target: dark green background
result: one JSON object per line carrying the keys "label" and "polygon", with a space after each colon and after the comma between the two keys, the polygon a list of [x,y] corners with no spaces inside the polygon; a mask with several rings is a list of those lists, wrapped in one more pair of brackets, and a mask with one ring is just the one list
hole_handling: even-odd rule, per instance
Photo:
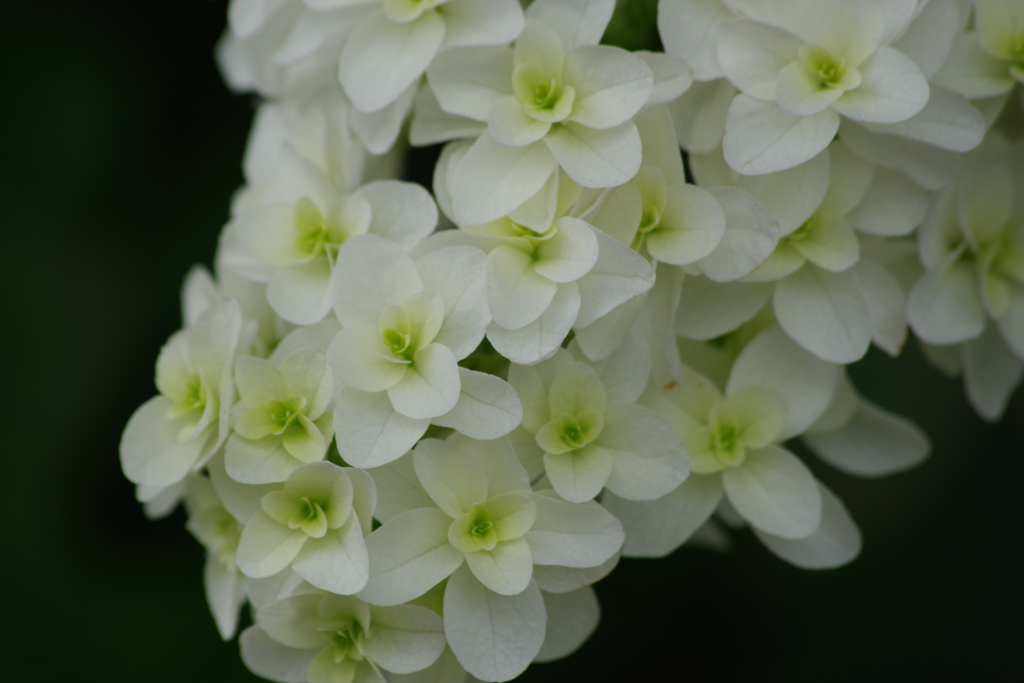
{"label": "dark green background", "polygon": [[[241,183],[240,162],[253,106],[248,98],[229,95],[215,70],[211,50],[224,25],[224,2],[196,0],[113,0],[102,2],[5,2],[0,10],[3,97],[1,111],[4,347],[2,519],[0,642],[4,681],[251,681],[232,643],[221,643],[204,604],[201,583],[202,551],[184,529],[181,513],[156,524],[145,519],[117,463],[120,431],[133,409],[153,394],[153,363],[160,344],[178,327],[178,288],[193,262],[210,262],[232,191]],[[604,611],[602,627],[582,651],[564,662],[532,668],[523,681],[756,680],[819,681],[1001,679],[1021,672],[1022,399],[1016,398],[1001,425],[985,425],[969,411],[958,382],[940,376],[912,349],[897,363],[874,351],[852,374],[869,397],[922,423],[936,444],[932,461],[914,471],[881,481],[852,480],[812,463],[817,474],[844,499],[866,535],[864,553],[853,565],[835,572],[802,572],[775,559],[744,531],[730,556],[685,550],[661,561],[627,561],[598,588]]]}

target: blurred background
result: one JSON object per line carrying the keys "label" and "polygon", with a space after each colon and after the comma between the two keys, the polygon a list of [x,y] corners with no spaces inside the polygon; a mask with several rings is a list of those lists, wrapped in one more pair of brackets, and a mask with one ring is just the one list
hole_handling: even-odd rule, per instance
{"label": "blurred background", "polygon": [[[10,417],[3,457],[0,635],[8,681],[255,682],[238,657],[237,644],[221,642],[204,603],[201,572],[204,552],[186,531],[181,511],[160,522],[147,521],[117,463],[120,432],[133,410],[154,393],[153,366],[160,345],[179,325],[178,288],[192,263],[210,264],[232,192],[241,184],[241,158],[255,102],[226,91],[211,57],[226,20],[224,0],[11,1],[0,4],[4,98],[0,113],[3,212],[4,414]],[[597,588],[603,610],[602,626],[579,653],[561,662],[531,667],[523,682],[674,680],[711,681],[781,680],[813,681],[1004,679],[1021,670],[1024,466],[1024,400],[1018,394],[1000,425],[982,423],[966,405],[960,382],[938,375],[912,345],[897,362],[875,351],[850,371],[864,395],[924,426],[935,444],[932,459],[918,469],[883,480],[855,480],[809,460],[814,472],[845,501],[866,536],[862,556],[838,571],[807,573],[771,556],[747,530],[738,534],[731,554],[684,549],[663,560],[627,560]],[[652,34],[629,13],[616,20],[627,44]],[[433,155],[428,150],[415,156],[410,176],[425,182]]]}

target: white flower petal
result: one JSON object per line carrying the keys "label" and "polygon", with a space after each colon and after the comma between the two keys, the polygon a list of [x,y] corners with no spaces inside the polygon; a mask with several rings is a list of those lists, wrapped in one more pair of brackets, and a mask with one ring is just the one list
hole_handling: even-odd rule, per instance
{"label": "white flower petal", "polygon": [[557,163],[546,145],[540,142],[515,149],[498,144],[489,133],[484,132],[462,158],[455,170],[448,189],[452,197],[452,209],[458,222],[469,225],[481,225],[501,218],[528,200],[540,190],[557,167]]}
{"label": "white flower petal", "polygon": [[211,553],[207,558],[204,568],[204,588],[207,601],[222,639],[227,640],[232,639],[237,628],[240,610],[245,601],[245,587],[244,578],[233,564],[229,566],[224,563],[222,558]]}
{"label": "white flower petal", "polygon": [[[934,78],[934,82],[969,99],[995,97],[1005,93],[1013,88],[1014,80],[1010,75],[1005,61],[994,58],[984,51],[976,32],[960,33],[956,38],[948,57]],[[935,4],[930,2],[929,7]]]}
{"label": "white flower petal", "polygon": [[960,13],[954,0],[931,0],[921,10],[893,46],[916,64],[926,78],[933,78],[945,62],[955,61],[956,57],[948,58],[960,30]]}
{"label": "white flower petal", "polygon": [[480,464],[470,451],[455,448],[449,442],[432,439],[426,439],[419,444],[413,454],[414,469],[421,485],[437,506],[454,519],[468,511],[472,505],[488,499],[488,481],[485,473]]}
{"label": "white flower petal", "polygon": [[717,247],[725,233],[726,225],[725,213],[717,200],[705,190],[689,184],[680,184],[669,187],[661,224],[646,236],[645,240],[649,253],[660,261],[677,265],[687,264],[705,257]]}
{"label": "white flower petal", "polygon": [[663,557],[672,552],[688,540],[710,517],[715,510],[722,496],[721,476],[716,475],[697,475],[691,474],[681,485],[666,495],[651,501],[636,501],[620,498],[611,493],[606,493],[603,498],[604,505],[621,521],[626,533],[623,555],[627,557]]}
{"label": "white flower petal", "polygon": [[910,292],[907,308],[909,322],[914,331],[921,339],[934,344],[948,344],[961,342],[978,337],[984,329],[986,320],[974,267],[970,259],[963,258],[960,249],[949,254],[921,278]]}
{"label": "white flower petal", "polygon": [[649,263],[637,253],[596,229],[592,229],[599,247],[597,261],[585,276],[576,282],[581,300],[577,318],[574,314],[574,323],[584,328],[623,303],[651,289],[655,281],[655,274]]}
{"label": "white flower petal", "polygon": [[577,48],[566,54],[563,70],[564,81],[575,89],[575,98],[569,120],[590,128],[603,129],[619,125],[634,116],[647,101],[653,87],[653,73],[643,60],[619,48],[595,45]]}
{"label": "white flower petal", "polygon": [[690,88],[693,83],[693,71],[685,60],[663,53],[644,51],[636,51],[635,55],[643,60],[651,70],[654,78],[652,90],[641,111],[647,111],[652,108],[667,104],[676,100]]}
{"label": "white flower petal", "polygon": [[694,78],[699,81],[708,81],[719,78],[723,75],[717,59],[714,37],[714,27],[719,23],[733,18],[732,14],[720,0],[661,0],[658,5],[658,28],[666,53],[679,57],[694,68]]}
{"label": "white flower petal", "polygon": [[354,466],[364,468],[376,467],[397,459],[412,448],[429,426],[429,420],[408,418],[395,410],[390,399],[386,393],[369,394],[343,386],[336,396],[334,415],[335,436],[339,452],[344,460]]}
{"label": "white flower petal", "polygon": [[342,51],[338,75],[347,95],[355,107],[365,112],[376,112],[389,104],[422,75],[441,45],[445,31],[444,21],[434,11],[428,11],[410,23],[396,23],[389,20],[381,12],[370,12],[353,27]]}
{"label": "white flower petal", "polygon": [[434,418],[450,411],[458,401],[460,388],[458,368],[455,358],[447,347],[434,343],[418,351],[412,363],[398,382],[387,390],[396,411],[415,420]]}
{"label": "white flower petal", "polygon": [[414,112],[409,131],[409,142],[414,146],[425,146],[442,142],[467,138],[475,138],[487,129],[486,123],[469,118],[446,112],[441,108],[431,88],[425,84],[420,87],[414,102]]}
{"label": "white flower petal", "polygon": [[872,323],[869,312],[852,272],[831,273],[809,264],[776,283],[773,300],[776,316],[783,329],[802,346],[822,359],[836,363],[850,363],[860,359],[866,353],[871,341]]}
{"label": "white flower petal", "polygon": [[618,186],[630,180],[639,170],[641,162],[641,142],[636,126],[630,121],[609,128],[598,130],[569,121],[552,128],[543,141],[564,171],[576,182],[585,187],[601,188]]}
{"label": "white flower petal", "polygon": [[560,496],[573,503],[581,503],[592,500],[603,488],[612,469],[613,453],[603,448],[594,445],[590,445],[581,449],[560,455],[544,454],[544,468],[548,479]]}
{"label": "white flower petal", "polygon": [[487,120],[489,133],[500,144],[510,147],[520,147],[528,145],[541,139],[547,134],[551,127],[550,123],[537,120],[526,113],[521,102],[515,96],[505,96],[494,103],[489,112]]}
{"label": "white flower petal", "polygon": [[723,486],[730,502],[741,515],[755,527],[774,535],[789,539],[807,538],[818,528],[821,516],[821,495],[814,477],[798,458],[780,446],[769,446],[750,453],[742,466],[724,471],[722,476]]}
{"label": "white flower petal", "polygon": [[370,153],[376,155],[384,155],[392,149],[401,131],[402,126],[413,105],[420,83],[414,81],[391,103],[377,112],[368,113],[352,108],[348,114],[352,130]]}
{"label": "white flower petal", "polygon": [[556,565],[535,565],[533,573],[535,581],[542,591],[553,593],[564,593],[573,591],[592,584],[604,578],[616,567],[621,556],[617,553],[602,564],[587,568],[573,568]]}
{"label": "white flower petal", "polygon": [[448,529],[453,519],[437,508],[419,508],[399,515],[372,533],[365,541],[370,558],[370,578],[366,587],[357,596],[371,604],[388,606],[401,604],[418,597],[447,577],[463,563],[464,555],[449,544]]}
{"label": "white flower petal", "polygon": [[707,191],[721,205],[726,219],[726,229],[716,248],[707,256],[696,263],[709,279],[718,282],[725,282],[738,279],[751,273],[773,253],[779,240],[779,226],[769,213],[752,197],[742,190],[729,187],[716,187]]}
{"label": "white flower petal", "polygon": [[595,443],[613,451],[612,470],[605,485],[618,496],[635,500],[650,500],[661,497],[678,486],[689,474],[688,460],[678,435],[670,423],[653,411],[636,405],[617,405],[609,408],[605,413],[603,430]]}
{"label": "white flower petal", "polygon": [[475,439],[488,440],[505,436],[519,425],[522,419],[523,407],[515,391],[510,385],[499,378],[489,374],[469,370],[459,367],[461,387],[460,396],[454,408],[447,413],[432,420],[434,424],[452,428]]}
{"label": "white flower petal", "polygon": [[538,245],[535,253],[533,271],[557,284],[578,280],[589,272],[594,266],[598,258],[599,244],[594,230],[584,221],[564,215],[555,224],[557,232],[549,239]]}
{"label": "white flower petal", "polygon": [[603,564],[617,553],[622,546],[624,536],[621,524],[613,515],[596,503],[592,502],[580,504],[566,502],[547,495],[538,494],[530,496],[537,507],[537,517],[532,527],[525,535],[532,552],[533,562],[539,565],[555,565],[580,568],[593,567]]}
{"label": "white flower petal", "polygon": [[680,146],[692,153],[710,153],[719,147],[725,133],[725,123],[729,107],[737,91],[726,79],[718,79],[707,83],[696,82],[679,98],[668,105],[671,113],[675,130]]}
{"label": "white flower petal", "polygon": [[535,262],[530,254],[510,246],[499,246],[490,253],[487,263],[487,290],[489,307],[495,323],[509,329],[519,329],[535,320],[548,308],[558,289],[558,285],[535,271]]}
{"label": "white flower petal", "polygon": [[892,356],[899,355],[907,338],[906,296],[896,278],[887,270],[874,262],[865,260],[859,263],[852,271],[855,281],[867,308],[871,322],[871,334],[873,342]]}
{"label": "white flower petal", "polygon": [[532,5],[527,12],[527,19],[532,22],[548,26],[557,31],[566,50],[579,46],[596,45],[600,40],[610,20],[615,7],[615,0],[546,0]]}
{"label": "white flower petal", "polygon": [[442,109],[450,114],[486,122],[492,105],[501,98],[513,94],[511,79],[513,68],[513,49],[506,47],[481,47],[477,48],[462,48],[444,51],[437,56],[427,71],[430,88]]}
{"label": "white flower petal", "polygon": [[462,567],[450,577],[444,596],[445,633],[449,644],[462,666],[471,674],[482,680],[493,681],[509,680],[520,674],[538,653],[545,637],[546,612],[540,592],[532,581],[523,593],[513,596],[502,596],[487,589],[474,576],[468,567]]}
{"label": "white flower petal", "polygon": [[209,443],[210,434],[206,431],[194,438],[184,442],[179,441],[178,437],[188,417],[173,419],[167,418],[173,404],[166,398],[159,394],[146,402],[134,412],[125,428],[120,444],[120,460],[125,476],[135,484],[160,487],[168,486],[182,480],[199,460]]}
{"label": "white flower petal", "polygon": [[367,200],[372,209],[369,233],[381,236],[394,242],[406,249],[410,249],[432,233],[437,224],[438,214],[436,205],[429,193],[422,187],[413,183],[390,180],[380,180],[361,186],[356,194]]}
{"label": "white flower petal", "polygon": [[538,363],[556,352],[577,319],[580,308],[580,289],[575,282],[559,285],[551,303],[537,319],[525,326],[513,331],[493,323],[487,328],[487,338],[499,353],[515,363],[528,364]]}
{"label": "white flower petal", "polygon": [[281,437],[272,435],[255,441],[246,440],[235,433],[228,440],[225,447],[225,461],[228,474],[237,481],[244,484],[265,484],[285,481],[292,472],[305,463],[290,455],[285,449]]}
{"label": "white flower petal", "polygon": [[840,382],[839,367],[816,358],[798,346],[776,326],[759,335],[745,347],[734,363],[726,389],[726,395],[733,395],[752,387],[768,390],[776,394],[786,402],[786,425],[780,438],[784,439],[801,433],[817,420],[831,402]]}
{"label": "white flower petal", "polygon": [[859,554],[862,542],[860,532],[841,501],[828,489],[818,482],[821,498],[821,521],[817,529],[808,537],[795,540],[774,536],[755,528],[754,533],[768,549],[781,558],[800,568],[809,569],[830,569],[839,567],[852,561]]}
{"label": "white flower petal", "polygon": [[286,683],[305,683],[308,679],[308,669],[311,662],[323,648],[318,647],[304,650],[286,647],[270,637],[265,631],[257,626],[251,626],[242,633],[239,639],[242,660],[253,673],[262,677]]}
{"label": "white flower petal", "polygon": [[698,340],[709,340],[730,332],[754,317],[771,297],[773,290],[772,283],[715,282],[702,277],[694,276],[685,278],[675,322],[676,334]]}
{"label": "white flower petal", "polygon": [[980,112],[962,97],[940,86],[930,84],[928,103],[915,115],[908,119],[895,123],[873,123],[863,122],[864,127],[875,132],[901,136],[946,150],[957,152],[966,152],[977,146],[983,138],[986,128],[986,122]]}
{"label": "white flower petal", "polygon": [[265,512],[259,511],[246,522],[237,551],[236,560],[240,569],[248,576],[255,578],[267,577],[277,573],[289,565],[309,538],[306,533],[299,529],[294,530],[273,520]]}
{"label": "white flower petal", "polygon": [[912,232],[924,219],[928,206],[928,196],[926,192],[908,179],[905,175],[884,169],[875,169],[874,178],[862,200],[847,217],[851,225],[862,232],[886,237],[903,236]]}
{"label": "white flower petal", "polygon": [[921,111],[929,100],[929,89],[927,81],[913,62],[897,50],[883,45],[861,67],[862,80],[860,86],[847,92],[832,104],[833,108],[844,116],[863,122],[882,123],[894,123],[906,120]]}
{"label": "white flower petal", "polygon": [[919,465],[930,453],[930,443],[923,431],[908,420],[878,407],[858,397],[852,417],[838,429],[827,432],[808,434],[802,438],[813,451],[827,463],[848,474],[865,477],[877,477],[886,476]]}
{"label": "white flower petal", "polygon": [[369,560],[361,527],[358,520],[353,519],[338,531],[330,531],[322,538],[308,540],[293,562],[292,569],[305,580],[316,587],[338,594],[347,595],[356,593],[365,586],[369,576]]}
{"label": "white flower petal", "polygon": [[331,282],[334,310],[343,327],[356,323],[369,326],[378,326],[381,310],[390,305],[398,305],[423,288],[415,267],[398,244],[376,235],[366,234],[353,237],[346,241],[339,251]]}
{"label": "white flower petal", "polygon": [[371,632],[372,637],[366,639],[363,646],[369,659],[386,670],[396,673],[409,673],[421,670],[434,663],[445,648],[442,620],[437,613],[424,607],[413,605],[401,605],[390,607],[374,606],[370,608]]}
{"label": "white flower petal", "polygon": [[520,34],[524,25],[524,17],[522,9],[517,0],[452,0],[444,5],[445,38],[440,50],[461,46],[488,45],[498,45],[511,42]]}
{"label": "white flower petal", "polygon": [[477,579],[488,589],[502,595],[516,595],[521,593],[529,586],[532,576],[532,568],[533,562],[529,544],[523,537],[517,539],[501,542],[491,551],[480,551],[466,554],[466,563]]}
{"label": "white flower petal", "polygon": [[726,78],[737,88],[749,97],[770,101],[775,99],[776,81],[781,71],[789,64],[799,59],[798,50],[802,43],[790,33],[768,25],[742,20],[734,20],[718,23],[714,34],[718,61]]}
{"label": "white flower petal", "polygon": [[736,96],[731,103],[726,121],[726,132],[722,142],[724,155],[730,167],[742,174],[755,175],[783,170],[807,161],[826,148],[838,129],[840,117],[833,109],[829,108],[810,116],[796,117],[785,112],[773,103],[762,102],[741,94]]}
{"label": "white flower petal", "polygon": [[968,399],[974,409],[986,420],[995,421],[1001,417],[1013,392],[1024,377],[1024,363],[1007,344],[1003,335],[995,326],[989,325],[981,336],[965,343],[963,347],[964,373],[964,383]]}

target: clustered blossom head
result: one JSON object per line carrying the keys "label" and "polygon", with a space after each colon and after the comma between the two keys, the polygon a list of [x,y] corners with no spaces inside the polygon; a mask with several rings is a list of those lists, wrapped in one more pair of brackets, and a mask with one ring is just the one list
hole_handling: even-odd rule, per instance
{"label": "clustered blossom head", "polygon": [[[747,526],[771,553],[800,568],[835,569],[858,556],[862,538],[851,514],[798,455],[807,452],[852,477],[880,477],[921,464],[931,448],[921,429],[860,395],[844,369],[875,346],[896,357],[913,334],[930,360],[949,374],[963,374],[968,398],[981,417],[998,420],[1024,371],[1024,4],[1012,0],[659,0],[656,20],[664,52],[632,52],[602,42],[617,5],[613,0],[233,0],[218,58],[230,87],[262,96],[244,160],[246,185],[235,195],[212,273],[197,266],[182,290],[183,324],[158,354],[155,395],[132,415],[121,438],[121,465],[150,517],[166,515],[183,500],[190,531],[206,549],[205,590],[220,635],[233,638],[246,602],[255,622],[240,635],[243,662],[265,679],[299,683],[380,683],[408,674],[439,683],[512,680],[533,663],[567,656],[596,629],[599,611],[592,587],[624,557],[662,557],[690,541]],[[399,179],[405,135],[413,146],[443,143],[432,190]]]}

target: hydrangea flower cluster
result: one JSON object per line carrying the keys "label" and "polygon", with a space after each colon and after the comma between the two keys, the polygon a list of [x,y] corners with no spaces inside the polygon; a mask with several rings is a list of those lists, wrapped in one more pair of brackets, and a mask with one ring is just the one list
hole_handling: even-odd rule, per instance
{"label": "hydrangea flower cluster", "polygon": [[[920,428],[861,397],[844,371],[873,345],[895,357],[913,333],[939,369],[963,376],[967,396],[981,417],[996,421],[1024,375],[1024,7],[1022,0],[660,0],[656,17],[664,52],[632,52],[602,43],[616,0],[470,0],[232,0],[219,60],[230,87],[262,97],[244,161],[246,185],[235,197],[212,273],[197,266],[183,288],[184,325],[159,352],[155,397],[135,411],[123,433],[120,462],[150,517],[166,515],[183,500],[190,530],[207,550],[206,593],[219,632],[232,639],[248,602],[255,622],[240,634],[242,659],[260,677],[291,683],[507,681],[535,663],[569,655],[596,629],[599,612],[592,586],[621,558],[664,556],[689,541],[720,542],[727,528],[749,527],[771,553],[801,568],[833,569],[857,557],[862,537],[844,504],[812,474],[792,444],[850,475],[878,478],[921,464],[930,448]],[[397,180],[407,145],[444,144],[431,189]]]}

